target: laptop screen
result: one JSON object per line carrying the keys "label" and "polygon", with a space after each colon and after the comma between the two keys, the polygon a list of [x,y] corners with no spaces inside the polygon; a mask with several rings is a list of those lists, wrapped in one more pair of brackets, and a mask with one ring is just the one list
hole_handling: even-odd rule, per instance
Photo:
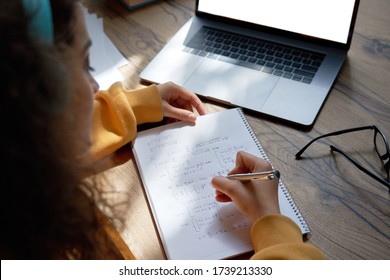
{"label": "laptop screen", "polygon": [[348,40],[353,13],[356,0],[255,0],[198,0],[198,11],[215,15],[282,30],[339,43],[346,44]]}

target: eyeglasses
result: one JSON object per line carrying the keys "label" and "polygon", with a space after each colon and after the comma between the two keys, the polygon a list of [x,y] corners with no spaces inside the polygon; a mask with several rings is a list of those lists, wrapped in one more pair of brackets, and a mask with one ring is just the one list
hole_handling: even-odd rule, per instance
{"label": "eyeglasses", "polygon": [[374,143],[376,152],[383,163],[384,168],[387,174],[387,180],[379,177],[365,168],[359,163],[347,155],[346,153],[332,145],[330,145],[331,152],[337,152],[341,154],[345,157],[360,170],[362,171],[377,181],[388,187],[390,192],[389,172],[390,166],[390,151],[388,142],[386,138],[382,132],[374,125],[370,126],[365,126],[342,130],[322,135],[313,139],[300,150],[295,156],[296,159],[300,159],[302,154],[311,144],[320,139],[326,137],[339,135],[347,133],[365,130],[374,130]]}

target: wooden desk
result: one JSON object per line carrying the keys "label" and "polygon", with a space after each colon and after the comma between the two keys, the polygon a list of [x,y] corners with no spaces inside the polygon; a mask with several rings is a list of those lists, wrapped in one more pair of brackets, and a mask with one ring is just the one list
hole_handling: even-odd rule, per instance
{"label": "wooden desk", "polygon": [[[384,176],[385,172],[374,150],[372,131],[360,132],[327,139],[315,144],[306,151],[304,160],[296,161],[294,154],[312,138],[325,133],[341,129],[364,125],[375,124],[390,138],[390,31],[390,3],[386,0],[361,0],[359,11],[351,48],[347,59],[333,88],[312,130],[303,131],[254,115],[247,114],[250,124],[276,167],[280,170],[286,184],[312,231],[310,242],[320,247],[329,259],[390,259],[390,194],[386,187],[378,183],[360,171],[339,154],[331,154],[328,144],[333,144],[343,149],[364,165]],[[139,73],[172,36],[193,14],[195,0],[181,0],[161,1],[141,9],[129,12],[116,1],[84,1],[86,5],[104,19],[105,31],[118,48],[129,59],[129,64],[121,70],[129,88],[142,87],[139,83]],[[138,259],[165,259],[129,147],[125,147],[118,154],[117,166],[104,172],[118,192],[113,197],[124,204],[120,206],[126,218],[126,222],[120,232],[123,239]],[[206,102],[208,111],[220,110],[225,108]]]}

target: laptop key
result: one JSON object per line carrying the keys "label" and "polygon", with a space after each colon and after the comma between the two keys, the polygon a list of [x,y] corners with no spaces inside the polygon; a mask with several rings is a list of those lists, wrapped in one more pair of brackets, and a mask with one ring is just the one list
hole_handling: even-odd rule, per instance
{"label": "laptop key", "polygon": [[274,68],[277,70],[283,70],[284,68],[284,66],[279,64],[276,64]]}
{"label": "laptop key", "polygon": [[231,52],[227,51],[225,51],[221,53],[223,54],[221,55],[228,57],[231,55]]}
{"label": "laptop key", "polygon": [[314,78],[315,74],[311,72],[305,71],[300,69],[296,69],[292,72],[295,74],[296,74],[307,77],[312,78]]}
{"label": "laptop key", "polygon": [[257,59],[255,58],[249,58],[248,61],[250,63],[256,63],[257,61]]}
{"label": "laptop key", "polygon": [[279,58],[283,58],[284,54],[280,52],[277,52],[276,54],[275,52],[275,56]]}
{"label": "laptop key", "polygon": [[302,64],[300,63],[294,63],[293,62],[292,67],[300,69],[298,68],[301,68]]}
{"label": "laptop key", "polygon": [[203,44],[203,42],[191,42],[193,41],[189,42],[189,44],[185,45],[189,48],[197,49],[201,50],[205,48]]}
{"label": "laptop key", "polygon": [[310,54],[306,52],[302,52],[301,55],[302,58],[306,59],[310,57]]}
{"label": "laptop key", "polygon": [[310,58],[314,61],[318,62],[322,62],[325,56],[320,54],[312,54]]}
{"label": "laptop key", "polygon": [[284,73],[282,77],[285,78],[290,79],[294,76],[290,73]]}
{"label": "laptop key", "polygon": [[265,65],[266,63],[266,61],[259,59],[256,63],[259,65]]}
{"label": "laptop key", "polygon": [[229,63],[233,64],[237,64],[237,59],[231,58],[232,57],[223,56],[219,56],[219,58],[217,60],[223,61]]}
{"label": "laptop key", "polygon": [[283,59],[279,58],[276,58],[272,61],[279,64],[283,62]]}
{"label": "laptop key", "polygon": [[297,75],[293,75],[292,80],[297,81],[301,82],[300,81],[302,80],[302,76]]}
{"label": "laptop key", "polygon": [[196,55],[199,54],[200,50],[194,49],[193,49],[189,52]]}
{"label": "laptop key", "polygon": [[200,51],[202,52],[198,53],[199,56],[206,57],[209,53],[205,51]]}
{"label": "laptop key", "polygon": [[243,61],[237,61],[237,63],[234,63],[237,65],[252,69],[260,71],[262,69],[262,65],[261,67],[260,65],[247,62]]}
{"label": "laptop key", "polygon": [[301,69],[309,71],[315,73],[317,72],[318,68],[313,66],[306,65],[302,65]]}
{"label": "laptop key", "polygon": [[255,57],[256,56],[256,52],[250,51],[246,54],[251,57]]}
{"label": "laptop key", "polygon": [[217,59],[219,55],[213,53],[209,53],[207,56],[208,58],[213,59]]}
{"label": "laptop key", "polygon": [[251,51],[257,51],[257,48],[254,46],[250,46],[249,49]]}
{"label": "laptop key", "polygon": [[312,64],[312,66],[317,67],[318,68],[321,64],[321,62],[314,61]]}
{"label": "laptop key", "polygon": [[282,76],[283,72],[284,71],[276,70],[273,72],[273,75],[280,76]]}
{"label": "laptop key", "polygon": [[298,57],[294,57],[293,60],[295,62],[302,62],[302,58]]}
{"label": "laptop key", "polygon": [[227,46],[230,45],[231,45],[232,41],[230,40],[227,40],[223,41],[223,44]]}
{"label": "laptop key", "polygon": [[265,66],[262,70],[262,72],[269,73],[267,74],[272,74],[274,70],[275,69]]}

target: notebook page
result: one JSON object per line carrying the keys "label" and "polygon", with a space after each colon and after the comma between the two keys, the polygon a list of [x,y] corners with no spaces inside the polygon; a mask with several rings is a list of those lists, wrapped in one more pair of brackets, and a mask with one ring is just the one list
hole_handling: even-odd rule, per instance
{"label": "notebook page", "polygon": [[[252,250],[250,235],[251,222],[237,211],[232,203],[220,203],[215,201],[215,191],[210,182],[212,177],[219,175],[226,175],[235,165],[236,152],[240,150],[260,156],[265,157],[264,153],[259,150],[259,145],[239,109],[232,109],[210,114],[198,118],[196,125],[190,125],[179,122],[149,130],[139,133],[133,144],[133,149],[141,176],[153,213],[165,251],[168,259],[223,259]],[[279,193],[282,212],[293,218],[295,212],[285,196],[283,191]]]}

